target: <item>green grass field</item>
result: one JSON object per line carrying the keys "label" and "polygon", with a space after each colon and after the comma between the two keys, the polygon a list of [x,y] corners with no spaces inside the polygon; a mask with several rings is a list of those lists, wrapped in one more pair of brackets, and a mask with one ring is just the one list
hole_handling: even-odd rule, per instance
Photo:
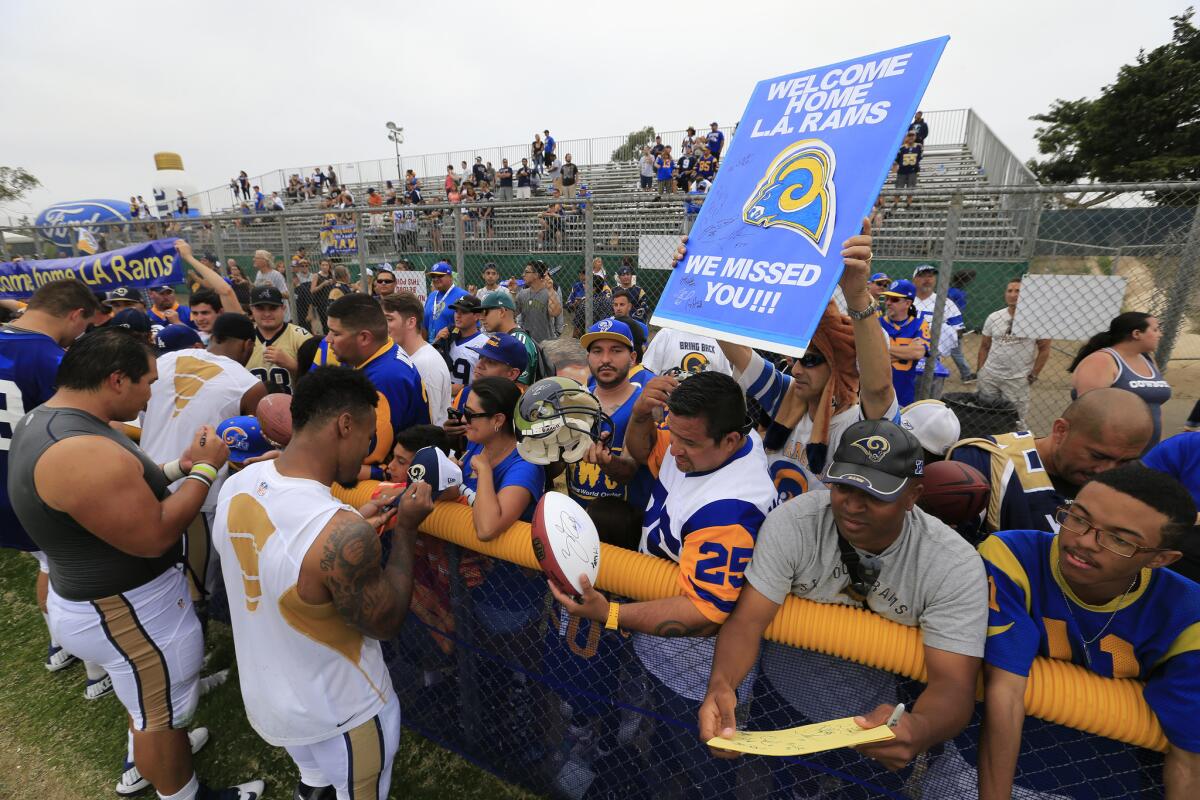
{"label": "green grass field", "polygon": [[[0,798],[36,797],[48,800],[114,797],[126,743],[126,716],[114,695],[92,702],[83,700],[85,676],[81,664],[51,675],[42,667],[48,636],[34,597],[36,564],[30,556],[0,548],[0,673],[4,678],[0,683]],[[212,738],[196,760],[197,774],[214,787],[256,777],[267,781],[266,800],[289,800],[299,775],[284,750],[267,745],[251,729],[245,716],[235,676],[200,701],[194,724],[208,727]],[[491,800],[533,797],[405,729],[393,771],[392,796],[408,798],[477,798]],[[214,623],[208,635],[213,648],[210,671],[233,665],[234,652],[230,628]]]}

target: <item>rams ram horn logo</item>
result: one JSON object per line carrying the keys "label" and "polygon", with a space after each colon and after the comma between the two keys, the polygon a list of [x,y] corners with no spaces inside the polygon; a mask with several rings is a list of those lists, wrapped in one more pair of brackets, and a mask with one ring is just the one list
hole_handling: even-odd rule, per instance
{"label": "rams ram horn logo", "polygon": [[426,467],[422,464],[413,464],[409,466],[407,473],[410,481],[415,482],[424,480],[426,473]]}
{"label": "rams ram horn logo", "polygon": [[872,463],[879,463],[890,451],[890,444],[885,437],[878,435],[871,435],[860,439],[853,442],[852,445],[862,451]]}
{"label": "rams ram horn logo", "polygon": [[822,255],[826,254],[834,226],[836,205],[833,178],[835,159],[832,149],[821,140],[805,139],[792,144],[776,156],[743,209],[743,222],[767,228],[778,226],[798,234],[809,240]]}
{"label": "rams ram horn logo", "polygon": [[235,426],[231,426],[224,431],[223,439],[227,447],[232,450],[250,451],[250,438],[248,433],[241,428]]}

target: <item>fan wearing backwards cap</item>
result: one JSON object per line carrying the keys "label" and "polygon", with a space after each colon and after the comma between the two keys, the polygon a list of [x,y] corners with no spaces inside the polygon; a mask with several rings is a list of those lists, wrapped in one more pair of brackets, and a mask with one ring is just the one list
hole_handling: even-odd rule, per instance
{"label": "fan wearing backwards cap", "polygon": [[[699,718],[701,740],[734,734],[735,688],[756,663],[763,634],[789,593],[816,602],[860,607],[891,621],[921,629],[929,685],[924,690],[887,674],[817,654],[765,644],[753,708],[763,710],[747,722],[750,729],[778,729],[857,714],[856,722],[865,729],[886,723],[898,700],[909,705],[895,729],[896,739],[856,749],[899,773],[880,776],[878,770],[867,770],[890,791],[901,792],[908,764],[918,755],[961,732],[971,717],[986,634],[988,607],[987,583],[979,556],[957,532],[915,506],[922,489],[923,451],[917,438],[890,420],[862,420],[846,428],[822,478],[831,491],[809,493],[774,508],[762,525],[737,605],[719,633],[708,691]],[[816,757],[828,766],[845,756],[836,752]],[[787,765],[780,769],[797,780],[815,780],[810,770],[791,776]],[[865,766],[860,762],[836,765],[853,773]],[[833,691],[835,686],[852,686],[850,694]],[[809,787],[798,785],[795,793],[806,794]]]}

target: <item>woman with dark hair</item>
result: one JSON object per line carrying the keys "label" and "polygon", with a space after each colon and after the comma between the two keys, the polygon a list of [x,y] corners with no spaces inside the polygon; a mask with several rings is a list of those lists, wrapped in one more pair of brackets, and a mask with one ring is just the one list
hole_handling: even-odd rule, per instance
{"label": "woman with dark hair", "polygon": [[1171,388],[1154,361],[1153,354],[1162,338],[1158,319],[1146,312],[1125,312],[1112,319],[1108,329],[1093,336],[1080,349],[1068,369],[1073,374],[1071,395],[1073,399],[1092,389],[1112,386],[1132,392],[1142,398],[1150,408],[1154,423],[1154,431],[1146,450],[1156,445],[1161,436],[1161,408],[1171,397]]}
{"label": "woman with dark hair", "polygon": [[483,542],[496,538],[517,520],[531,521],[535,507],[544,490],[545,480],[543,467],[524,461],[516,447],[516,436],[513,418],[521,393],[514,381],[497,377],[487,377],[474,380],[464,408],[465,436],[469,443],[462,462],[463,480],[459,500],[473,506],[476,535]]}

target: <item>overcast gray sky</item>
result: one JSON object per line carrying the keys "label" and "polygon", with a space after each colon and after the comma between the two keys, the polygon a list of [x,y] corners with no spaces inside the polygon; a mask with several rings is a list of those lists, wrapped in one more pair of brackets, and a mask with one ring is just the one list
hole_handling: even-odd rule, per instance
{"label": "overcast gray sky", "polygon": [[972,107],[1022,159],[1034,155],[1032,114],[1045,110],[1056,97],[1092,96],[1143,48],[1151,49],[1170,39],[1170,16],[1184,11],[1187,1],[1075,2],[1016,0],[988,4],[948,0],[827,3],[793,0],[577,3],[459,2],[267,2],[214,0],[186,5],[142,2],[56,3],[0,0],[0,165],[25,167],[45,184],[25,201],[0,207],[0,218],[38,211],[54,201],[150,194],[154,151],[178,151],[199,190],[223,184],[241,168],[253,175],[293,165],[393,157],[383,124],[391,118],[406,128],[405,152],[413,154],[524,142],[547,126],[560,139],[620,134],[651,124],[664,131],[737,120],[756,81],[944,34],[952,37],[922,104],[926,110]]}

